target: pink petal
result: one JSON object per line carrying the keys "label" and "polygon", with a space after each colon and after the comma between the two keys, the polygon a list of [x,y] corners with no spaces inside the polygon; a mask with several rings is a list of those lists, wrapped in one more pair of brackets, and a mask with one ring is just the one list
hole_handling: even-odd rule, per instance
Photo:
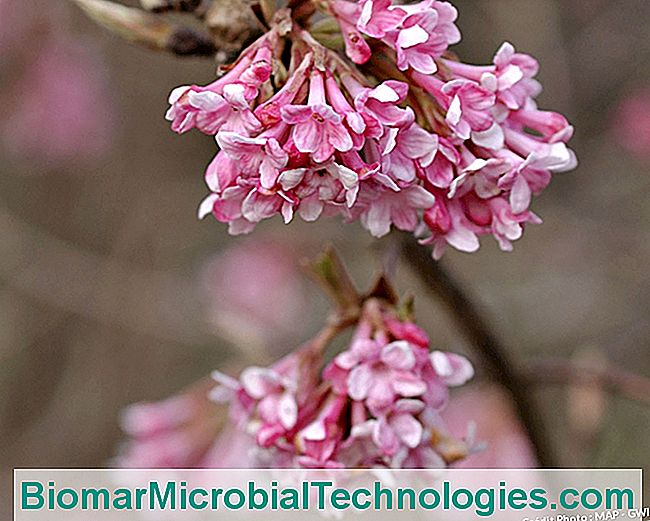
{"label": "pink petal", "polygon": [[409,414],[400,414],[390,418],[390,425],[399,439],[407,446],[411,448],[415,448],[421,443],[423,434],[423,427],[414,417]]}
{"label": "pink petal", "polygon": [[518,214],[527,210],[530,204],[532,194],[528,183],[523,175],[518,175],[511,189],[510,200],[511,207],[514,214]]}
{"label": "pink petal", "polygon": [[474,370],[472,365],[465,357],[452,353],[438,351],[434,351],[430,356],[432,364],[437,373],[445,382],[448,386],[459,386],[464,384],[474,376]]}
{"label": "pink petal", "polygon": [[401,373],[396,375],[392,381],[392,389],[398,394],[404,397],[415,397],[423,395],[427,389],[426,383],[411,373]]}
{"label": "pink petal", "polygon": [[385,418],[380,418],[375,426],[373,434],[373,441],[384,451],[386,455],[391,456],[395,455],[399,449],[399,441],[395,433],[388,423]]}
{"label": "pink petal", "polygon": [[395,341],[385,346],[382,350],[381,359],[385,364],[394,369],[405,370],[411,370],[415,365],[416,360],[410,345],[405,341]]}
{"label": "pink petal", "polygon": [[290,429],[294,427],[297,421],[298,413],[298,406],[295,399],[291,393],[284,393],[278,405],[278,415],[281,423],[286,429]]}
{"label": "pink petal", "polygon": [[245,392],[253,398],[257,399],[261,399],[268,395],[269,393],[278,389],[280,385],[279,378],[276,373],[266,368],[254,367],[248,367],[241,373],[240,380]]}
{"label": "pink petal", "polygon": [[354,400],[360,401],[368,397],[373,379],[373,374],[370,368],[366,364],[360,365],[354,368],[350,373],[347,380],[348,388],[348,395]]}

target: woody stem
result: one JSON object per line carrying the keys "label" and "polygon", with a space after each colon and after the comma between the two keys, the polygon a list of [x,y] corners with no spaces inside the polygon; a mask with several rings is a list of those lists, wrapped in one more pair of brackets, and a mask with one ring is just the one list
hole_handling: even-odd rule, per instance
{"label": "woody stem", "polygon": [[543,419],[529,387],[516,369],[508,351],[491,328],[482,313],[461,285],[437,262],[433,261],[429,250],[408,236],[401,241],[401,250],[405,260],[431,293],[443,303],[459,330],[465,337],[475,351],[482,359],[491,376],[510,394],[520,419],[534,447],[539,465],[543,467],[555,467],[555,462]]}

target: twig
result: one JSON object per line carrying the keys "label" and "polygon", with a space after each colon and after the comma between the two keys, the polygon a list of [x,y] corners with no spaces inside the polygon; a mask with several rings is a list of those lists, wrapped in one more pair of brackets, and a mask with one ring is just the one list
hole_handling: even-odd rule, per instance
{"label": "twig", "polygon": [[338,254],[331,245],[327,245],[324,250],[314,261],[308,260],[303,261],[303,267],[306,271],[319,285],[337,307],[338,311],[345,314],[349,313],[354,314],[358,314],[359,307],[361,303],[361,298],[344,265]]}
{"label": "twig", "polygon": [[611,366],[598,367],[575,363],[569,360],[550,358],[531,362],[520,374],[527,384],[536,386],[545,385],[598,385],[610,392],[641,403],[650,406],[650,379],[630,372],[620,368]]}
{"label": "twig", "polygon": [[134,43],[140,44],[152,49],[168,51],[180,56],[214,56],[217,50],[211,35],[188,26],[176,23],[150,12],[127,6],[107,0],[72,0],[95,22],[112,32]]}
{"label": "twig", "polygon": [[431,293],[441,300],[448,310],[457,326],[483,360],[491,376],[507,390],[513,399],[519,417],[535,449],[538,461],[541,467],[554,467],[554,460],[541,415],[525,381],[517,372],[507,351],[490,327],[480,311],[457,281],[436,262],[432,258],[428,249],[420,245],[409,235],[402,239],[402,250],[405,260]]}

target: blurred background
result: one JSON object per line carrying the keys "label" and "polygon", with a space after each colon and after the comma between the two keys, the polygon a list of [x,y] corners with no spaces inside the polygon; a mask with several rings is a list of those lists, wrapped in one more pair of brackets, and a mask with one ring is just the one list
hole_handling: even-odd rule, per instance
{"label": "blurred background", "polygon": [[[168,92],[179,84],[210,82],[215,68],[210,59],[176,58],[131,45],[95,26],[69,2],[46,0],[0,0],[0,313],[0,514],[10,514],[11,467],[93,467],[107,465],[121,439],[118,412],[130,402],[165,398],[221,366],[233,371],[245,364],[280,355],[308,338],[323,320],[327,301],[298,271],[299,259],[315,255],[326,240],[335,243],[361,287],[367,286],[383,261],[380,250],[358,224],[344,225],[334,220],[284,226],[278,221],[262,224],[251,237],[229,238],[224,226],[210,219],[198,222],[195,209],[206,192],[202,175],[216,148],[213,140],[194,131],[180,138],[171,132],[164,117]],[[581,161],[578,171],[558,176],[533,206],[545,224],[528,228],[512,254],[502,253],[488,237],[476,255],[448,251],[442,261],[481,305],[494,328],[522,367],[539,360],[572,359],[650,376],[650,37],[650,3],[646,0],[494,0],[488,1],[456,0],[464,41],[455,49],[466,62],[487,62],[504,39],[541,60],[542,107],[564,112],[578,129],[572,145]],[[540,373],[534,388],[562,466],[650,467],[650,408],[596,386],[555,385]],[[437,301],[433,301],[402,264],[396,274],[399,291],[415,293],[417,316],[438,348],[472,353]],[[488,398],[496,414],[477,422],[495,439],[494,450],[515,450],[503,440],[516,428],[507,404],[479,369],[476,388],[457,398],[469,410]]]}

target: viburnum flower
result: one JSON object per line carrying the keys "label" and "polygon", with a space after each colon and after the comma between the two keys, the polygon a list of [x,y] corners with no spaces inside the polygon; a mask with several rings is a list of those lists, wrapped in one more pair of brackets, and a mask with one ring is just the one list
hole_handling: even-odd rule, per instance
{"label": "viburnum flower", "polygon": [[322,73],[314,71],[310,79],[309,94],[306,105],[290,105],[283,107],[281,112],[283,121],[292,126],[292,138],[298,151],[311,154],[313,161],[321,164],[331,158],[335,151],[344,152],[349,151],[353,145],[352,138],[343,124],[343,116],[335,111],[327,102],[325,96],[324,81]]}
{"label": "viburnum flower", "polygon": [[[388,0],[326,0],[314,6],[332,19],[314,25],[311,34],[302,14],[294,20],[289,9],[279,9],[269,21],[269,31],[247,47],[216,81],[206,86],[184,86],[173,90],[167,117],[179,134],[194,128],[215,137],[220,149],[205,173],[210,193],[200,206],[199,217],[210,215],[227,224],[231,234],[250,233],[260,221],[279,215],[287,224],[297,216],[307,221],[338,215],[347,222],[357,220],[375,236],[386,235],[392,227],[413,232],[423,244],[432,244],[434,258],[440,258],[448,245],[465,252],[477,251],[482,235],[492,235],[503,250],[510,250],[527,225],[542,222],[530,207],[556,174],[574,169],[578,161],[568,145],[574,129],[563,115],[538,108],[534,100],[540,93],[537,61],[504,42],[489,65],[463,64],[448,49],[460,41],[456,9],[449,1],[425,0],[411,4],[398,4]],[[340,46],[331,27],[340,27]]]}
{"label": "viburnum flower", "polygon": [[255,446],[254,439],[236,431],[235,426],[225,425],[218,406],[209,399],[209,391],[215,384],[208,378],[179,394],[159,402],[133,404],[123,411],[121,421],[122,430],[131,438],[121,448],[113,463],[116,467],[137,468],[161,468],[223,467],[243,468],[255,465],[250,452]]}
{"label": "viburnum flower", "polygon": [[[205,380],[177,396],[158,403],[131,405],[123,415],[122,426],[130,438],[115,461],[122,466],[231,466],[235,454],[242,458],[243,465],[274,468],[393,468],[444,467],[470,454],[478,447],[472,434],[453,438],[441,415],[450,400],[450,388],[463,386],[475,374],[471,364],[464,356],[431,348],[428,335],[413,322],[411,304],[399,302],[389,281],[383,276],[363,297],[357,292],[337,257],[330,250],[310,267],[337,306],[327,320],[327,325],[310,340],[269,366],[248,366],[236,377],[215,370],[209,382]],[[354,328],[351,340],[332,357],[326,354],[334,340],[349,328]]]}
{"label": "viburnum flower", "polygon": [[[215,370],[212,383],[204,381],[182,394],[157,403],[131,405],[123,414],[122,427],[131,438],[123,447],[114,463],[120,466],[188,468],[192,467],[349,468],[387,467],[394,468],[440,468],[463,458],[478,448],[471,437],[453,438],[441,417],[449,400],[449,388],[464,385],[474,374],[472,366],[462,355],[430,350],[428,336],[413,323],[399,318],[381,301],[372,299],[367,302],[349,347],[324,366],[321,343],[318,337],[269,367],[247,367],[237,379]],[[229,420],[219,412],[219,403],[229,403]]]}
{"label": "viburnum flower", "polygon": [[[259,446],[279,456],[281,463],[312,468],[350,468],[376,466],[399,467],[410,458],[415,462],[417,453],[426,450],[436,455],[439,466],[463,456],[471,449],[467,447],[458,453],[447,452],[446,448],[431,442],[431,434],[442,422],[438,413],[446,407],[450,387],[462,385],[473,376],[473,368],[465,358],[456,354],[430,350],[427,335],[411,322],[402,322],[377,301],[370,300],[366,305],[350,345],[320,372],[313,371],[322,364],[319,351],[310,343],[268,368],[247,368],[237,380],[215,372],[214,377],[218,384],[212,395],[218,400],[228,399],[231,404],[231,417],[238,427],[255,437]],[[456,440],[455,448],[463,447],[463,441]]]}

